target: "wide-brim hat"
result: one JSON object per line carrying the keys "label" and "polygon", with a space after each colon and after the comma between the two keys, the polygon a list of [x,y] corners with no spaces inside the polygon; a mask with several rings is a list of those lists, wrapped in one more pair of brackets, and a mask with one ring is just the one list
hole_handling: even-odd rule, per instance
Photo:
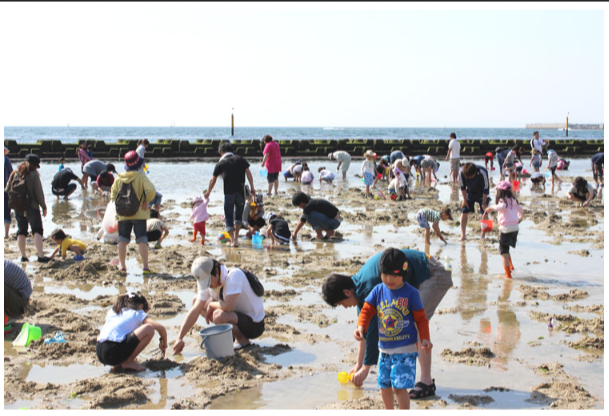
{"label": "wide-brim hat", "polygon": [[211,280],[210,276],[213,268],[213,260],[209,257],[200,257],[194,260],[191,268],[191,272],[196,279],[199,292],[209,288]]}
{"label": "wide-brim hat", "polygon": [[126,171],[130,171],[139,170],[141,167],[144,161],[144,159],[139,156],[135,151],[130,151],[126,153],[124,157],[125,165],[124,167]]}
{"label": "wide-brim hat", "polygon": [[372,150],[368,150],[364,153],[364,157],[372,157],[376,158],[377,157],[376,152],[375,154]]}

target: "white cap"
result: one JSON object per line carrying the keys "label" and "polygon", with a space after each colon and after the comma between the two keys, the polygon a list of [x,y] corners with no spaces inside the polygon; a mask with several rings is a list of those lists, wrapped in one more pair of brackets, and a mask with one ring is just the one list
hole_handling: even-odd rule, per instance
{"label": "white cap", "polygon": [[273,212],[269,212],[263,216],[264,219],[268,221],[273,217],[277,215]]}
{"label": "white cap", "polygon": [[213,259],[206,257],[199,257],[194,260],[191,268],[191,272],[196,279],[199,291],[202,291],[206,289],[210,286],[210,277],[213,267]]}

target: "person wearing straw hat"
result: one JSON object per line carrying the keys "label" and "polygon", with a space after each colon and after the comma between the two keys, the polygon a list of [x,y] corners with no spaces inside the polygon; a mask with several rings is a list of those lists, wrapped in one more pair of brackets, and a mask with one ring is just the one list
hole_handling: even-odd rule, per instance
{"label": "person wearing straw hat", "polygon": [[367,150],[364,154],[365,159],[364,160],[361,167],[361,173],[365,186],[365,198],[371,198],[373,197],[370,191],[370,186],[373,186],[375,181],[375,160],[377,156],[372,150]]}
{"label": "person wearing straw hat", "polygon": [[[9,233],[11,222],[11,211],[9,205],[8,193],[5,190],[4,195],[4,217],[5,235],[5,239],[9,239]],[[6,189],[6,186],[13,169],[12,165],[8,156],[9,152],[8,148],[4,147],[4,186]]]}
{"label": "person wearing straw hat", "polygon": [[150,211],[147,204],[154,199],[156,193],[156,189],[147,176],[140,169],[144,161],[135,151],[128,151],[124,157],[125,165],[124,167],[126,171],[119,174],[112,185],[110,196],[111,201],[116,201],[123,184],[131,184],[132,188],[140,203],[137,211],[134,215],[128,216],[118,215],[118,252],[120,264],[119,274],[126,275],[126,263],[127,245],[131,238],[132,229],[135,235],[143,265],[143,274],[147,275],[155,272],[149,268],[148,261],[148,243],[146,222],[150,217]]}
{"label": "person wearing straw hat", "polygon": [[332,152],[328,154],[329,160],[336,160],[339,162],[337,168],[337,172],[341,169],[343,179],[346,179],[346,175],[351,163],[351,155],[345,151],[335,151],[337,152]]}
{"label": "person wearing straw hat", "polygon": [[174,354],[180,354],[184,347],[184,338],[196,322],[199,316],[205,317],[207,323],[222,324],[233,324],[234,349],[238,350],[251,346],[250,340],[258,338],[265,332],[265,314],[262,297],[258,297],[254,292],[243,270],[236,267],[228,269],[222,264],[209,257],[199,257],[193,261],[191,271],[197,283],[198,292],[193,299],[193,305],[185,317],[173,347]]}

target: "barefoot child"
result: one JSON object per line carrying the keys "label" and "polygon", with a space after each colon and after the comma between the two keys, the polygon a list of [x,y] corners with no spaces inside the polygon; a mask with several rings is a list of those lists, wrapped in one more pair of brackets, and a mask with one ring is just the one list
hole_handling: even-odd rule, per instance
{"label": "barefoot child", "polygon": [[304,185],[309,185],[313,183],[314,177],[313,173],[310,170],[307,163],[302,163],[303,169],[303,171],[301,177],[301,183]]}
{"label": "barefoot child", "polygon": [[439,228],[439,224],[440,220],[444,221],[449,220],[453,221],[450,208],[444,207],[441,212],[426,208],[417,212],[416,218],[421,228],[425,228],[425,244],[430,246],[430,228],[429,223],[431,222],[434,230],[437,236],[446,244],[448,244],[442,235]]}
{"label": "barefoot child", "polygon": [[367,150],[364,154],[365,159],[362,164],[361,169],[361,174],[363,178],[365,186],[365,198],[374,198],[370,192],[370,186],[374,185],[375,179],[375,162],[376,154],[371,150]]}
{"label": "barefoot child", "polygon": [[68,238],[63,230],[57,229],[50,236],[53,240],[58,246],[49,258],[53,259],[56,254],[61,250],[61,256],[64,261],[68,250],[72,251],[76,254],[73,260],[82,260],[85,258],[83,256],[86,251],[86,246],[83,242],[74,239]]}
{"label": "barefoot child", "polygon": [[120,367],[137,371],[144,371],[145,367],[135,362],[136,358],[152,340],[156,331],[161,335],[159,346],[164,356],[167,346],[167,333],[164,326],[149,318],[146,312],[150,309],[148,303],[142,294],[128,293],[119,296],[112,309],[108,311],[105,323],[100,332],[96,346],[97,357],[102,364],[113,366],[114,370]]}
{"label": "barefoot child", "polygon": [[321,174],[320,175],[319,182],[326,181],[324,182],[331,183],[335,179],[335,175],[332,171],[328,170],[324,167],[320,167],[317,172]]}
{"label": "barefoot child", "polygon": [[562,180],[555,173],[558,166],[558,160],[559,160],[558,156],[556,152],[552,150],[548,150],[548,167],[546,167],[545,171],[550,170],[552,174],[552,179],[551,183],[553,187],[554,185],[555,178],[560,183],[562,183]]}
{"label": "barefoot child", "polygon": [[291,233],[289,227],[289,225],[286,220],[272,212],[270,212],[263,217],[269,222],[269,224],[266,230],[265,235],[267,238],[271,239],[271,243],[274,247],[275,244],[289,244]]}
{"label": "barefoot child", "polygon": [[355,340],[362,340],[374,315],[378,315],[379,345],[380,355],[378,363],[378,386],[381,390],[382,399],[386,409],[394,409],[394,393],[398,401],[399,409],[410,409],[409,388],[413,388],[415,384],[417,351],[417,338],[421,339],[421,347],[425,352],[430,352],[432,345],[430,341],[428,320],[418,290],[403,280],[409,268],[406,256],[401,250],[390,248],[382,253],[379,264],[382,283],[376,285],[366,299],[358,319],[357,328],[354,332]]}
{"label": "barefoot child", "polygon": [[204,245],[206,232],[205,226],[205,222],[209,217],[207,210],[207,206],[209,202],[209,199],[204,200],[200,196],[196,196],[193,200],[192,205],[192,213],[190,218],[193,222],[193,236],[190,242],[194,242],[197,237],[197,232],[201,233],[201,245]]}
{"label": "barefoot child", "polygon": [[485,210],[483,217],[491,211],[497,211],[498,215],[499,229],[500,233],[499,240],[500,253],[502,257],[506,278],[512,278],[512,272],[514,268],[509,251],[510,246],[515,248],[520,223],[523,217],[523,209],[515,198],[512,193],[512,184],[506,181],[498,182],[496,198],[497,204],[488,206]]}

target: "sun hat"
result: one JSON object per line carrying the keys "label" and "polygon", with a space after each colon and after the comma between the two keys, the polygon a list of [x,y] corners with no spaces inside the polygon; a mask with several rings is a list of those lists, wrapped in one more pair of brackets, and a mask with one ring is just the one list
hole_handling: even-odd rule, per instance
{"label": "sun hat", "polygon": [[193,205],[194,203],[203,202],[203,200],[201,196],[195,196],[193,199]]}
{"label": "sun hat", "polygon": [[29,164],[38,167],[40,167],[40,158],[38,155],[34,154],[29,154],[25,156],[25,161],[29,162]]}
{"label": "sun hat", "polygon": [[506,190],[510,190],[512,187],[511,183],[507,181],[502,181],[498,183],[496,187],[497,189]]}
{"label": "sun hat", "polygon": [[364,153],[364,157],[372,157],[376,158],[377,157],[376,152],[375,154],[372,150],[368,150]]}
{"label": "sun hat", "polygon": [[143,163],[144,159],[140,158],[140,156],[134,151],[130,151],[126,153],[124,157],[125,165],[124,167],[126,171],[132,171],[139,170]]}
{"label": "sun hat", "polygon": [[401,250],[393,248],[387,248],[382,254],[379,263],[379,269],[380,273],[398,275],[406,276],[408,269],[408,262],[405,254]]}
{"label": "sun hat", "polygon": [[206,289],[210,286],[210,278],[213,267],[213,259],[206,257],[199,257],[194,260],[191,268],[191,272],[196,279],[199,291],[202,291]]}

